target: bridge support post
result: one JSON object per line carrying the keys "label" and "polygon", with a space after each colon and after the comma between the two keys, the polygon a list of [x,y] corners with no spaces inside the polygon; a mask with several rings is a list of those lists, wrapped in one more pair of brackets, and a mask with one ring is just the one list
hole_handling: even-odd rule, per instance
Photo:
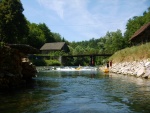
{"label": "bridge support post", "polygon": [[62,56],[59,56],[59,59],[58,59],[61,64],[62,64]]}
{"label": "bridge support post", "polygon": [[62,65],[65,65],[66,59],[66,57],[61,56],[60,55],[59,60]]}
{"label": "bridge support post", "polygon": [[93,56],[90,56],[90,64],[91,66],[95,66],[95,56],[91,55]]}

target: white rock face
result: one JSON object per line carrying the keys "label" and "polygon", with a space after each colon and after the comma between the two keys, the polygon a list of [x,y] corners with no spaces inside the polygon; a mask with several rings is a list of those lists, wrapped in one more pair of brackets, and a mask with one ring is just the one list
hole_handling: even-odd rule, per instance
{"label": "white rock face", "polygon": [[142,67],[137,71],[137,75],[135,76],[139,77],[143,75],[144,73],[145,75],[145,71],[144,67]]}
{"label": "white rock face", "polygon": [[116,63],[112,64],[112,67],[108,70],[111,72],[120,74],[129,75],[135,76],[137,77],[150,78],[150,62],[147,58],[146,60],[137,61],[129,62]]}

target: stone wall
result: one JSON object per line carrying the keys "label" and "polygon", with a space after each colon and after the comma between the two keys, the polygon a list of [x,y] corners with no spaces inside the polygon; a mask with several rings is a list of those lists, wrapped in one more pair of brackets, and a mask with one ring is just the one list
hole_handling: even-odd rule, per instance
{"label": "stone wall", "polygon": [[145,59],[145,60],[136,61],[128,62],[117,63],[113,63],[112,67],[109,68],[109,72],[121,74],[135,76],[137,77],[150,78],[150,61],[149,59]]}

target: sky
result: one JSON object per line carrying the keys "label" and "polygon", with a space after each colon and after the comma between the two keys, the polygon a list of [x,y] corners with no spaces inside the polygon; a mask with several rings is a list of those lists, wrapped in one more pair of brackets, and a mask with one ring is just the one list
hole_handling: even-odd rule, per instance
{"label": "sky", "polygon": [[118,30],[119,29],[124,33],[126,29],[126,25],[128,20],[133,17],[136,16],[141,16],[145,10],[146,12],[149,6],[150,8],[150,0],[21,0],[24,9],[23,13],[29,22],[34,23],[45,23],[51,31],[52,32],[58,33],[63,37],[70,42],[75,41],[75,42],[89,40],[93,38],[96,39],[102,37],[104,37],[108,31],[110,32],[114,32]]}

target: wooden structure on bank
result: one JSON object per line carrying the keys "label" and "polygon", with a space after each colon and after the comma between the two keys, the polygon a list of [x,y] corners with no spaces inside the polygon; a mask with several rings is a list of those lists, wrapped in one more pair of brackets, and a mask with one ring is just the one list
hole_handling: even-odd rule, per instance
{"label": "wooden structure on bank", "polygon": [[45,43],[40,49],[40,50],[42,54],[47,54],[51,52],[60,51],[66,52],[66,53],[70,51],[69,48],[65,42],[55,42],[53,43]]}
{"label": "wooden structure on bank", "polygon": [[145,24],[139,29],[135,32],[133,36],[128,40],[131,41],[131,44],[136,45],[143,44],[149,42],[150,42],[150,22],[146,24]]}

